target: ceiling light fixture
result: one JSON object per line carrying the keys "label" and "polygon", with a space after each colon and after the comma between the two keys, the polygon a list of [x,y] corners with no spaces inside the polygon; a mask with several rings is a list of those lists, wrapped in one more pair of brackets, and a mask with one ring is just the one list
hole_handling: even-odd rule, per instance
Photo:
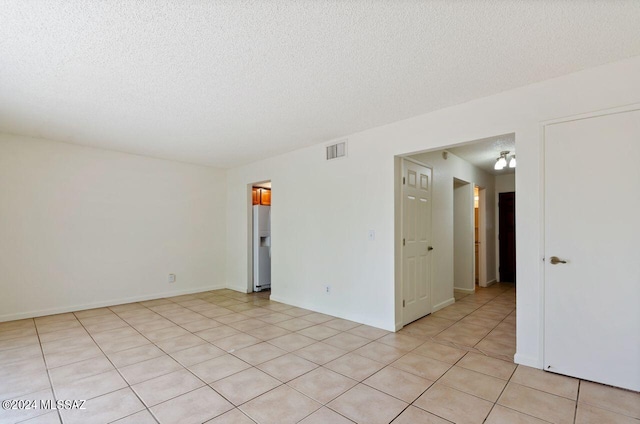
{"label": "ceiling light fixture", "polygon": [[511,168],[515,168],[516,166],[516,157],[517,156],[513,155],[510,160],[508,165],[510,169]]}
{"label": "ceiling light fixture", "polygon": [[504,169],[507,165],[506,155],[507,156],[509,152],[510,151],[502,151],[495,164],[494,167],[495,170],[500,170]]}

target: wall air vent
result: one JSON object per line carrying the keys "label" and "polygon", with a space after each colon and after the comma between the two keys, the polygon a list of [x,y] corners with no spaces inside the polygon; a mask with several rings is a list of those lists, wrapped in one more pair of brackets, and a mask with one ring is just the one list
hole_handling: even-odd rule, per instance
{"label": "wall air vent", "polygon": [[346,156],[347,152],[347,141],[345,140],[334,144],[326,146],[326,160],[330,160],[335,159]]}

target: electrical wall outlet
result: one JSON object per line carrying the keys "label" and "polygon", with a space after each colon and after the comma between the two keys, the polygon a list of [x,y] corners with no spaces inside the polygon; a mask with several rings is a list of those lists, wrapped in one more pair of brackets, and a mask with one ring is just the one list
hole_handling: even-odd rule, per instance
{"label": "electrical wall outlet", "polygon": [[325,288],[325,292],[326,294],[330,294],[331,290],[331,286],[330,285],[326,285]]}
{"label": "electrical wall outlet", "polygon": [[168,281],[170,283],[175,283],[176,281],[176,275],[174,274],[169,274]]}

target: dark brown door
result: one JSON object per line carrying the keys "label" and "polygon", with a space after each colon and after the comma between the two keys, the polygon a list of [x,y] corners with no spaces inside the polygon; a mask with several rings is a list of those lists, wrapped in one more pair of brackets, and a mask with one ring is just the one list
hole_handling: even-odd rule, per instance
{"label": "dark brown door", "polygon": [[516,204],[515,192],[499,193],[499,256],[500,264],[499,273],[501,282],[516,282],[516,241],[515,202]]}

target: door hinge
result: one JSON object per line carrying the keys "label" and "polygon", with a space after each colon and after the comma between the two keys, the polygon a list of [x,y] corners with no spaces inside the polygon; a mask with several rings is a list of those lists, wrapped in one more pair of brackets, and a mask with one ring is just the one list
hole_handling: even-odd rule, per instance
{"label": "door hinge", "polygon": [[406,184],[406,177],[403,177],[403,185]]}
{"label": "door hinge", "polygon": [[406,245],[406,241],[403,237],[402,244],[404,247]]}
{"label": "door hinge", "polygon": [[402,305],[404,308],[405,306],[405,300],[403,300]]}

